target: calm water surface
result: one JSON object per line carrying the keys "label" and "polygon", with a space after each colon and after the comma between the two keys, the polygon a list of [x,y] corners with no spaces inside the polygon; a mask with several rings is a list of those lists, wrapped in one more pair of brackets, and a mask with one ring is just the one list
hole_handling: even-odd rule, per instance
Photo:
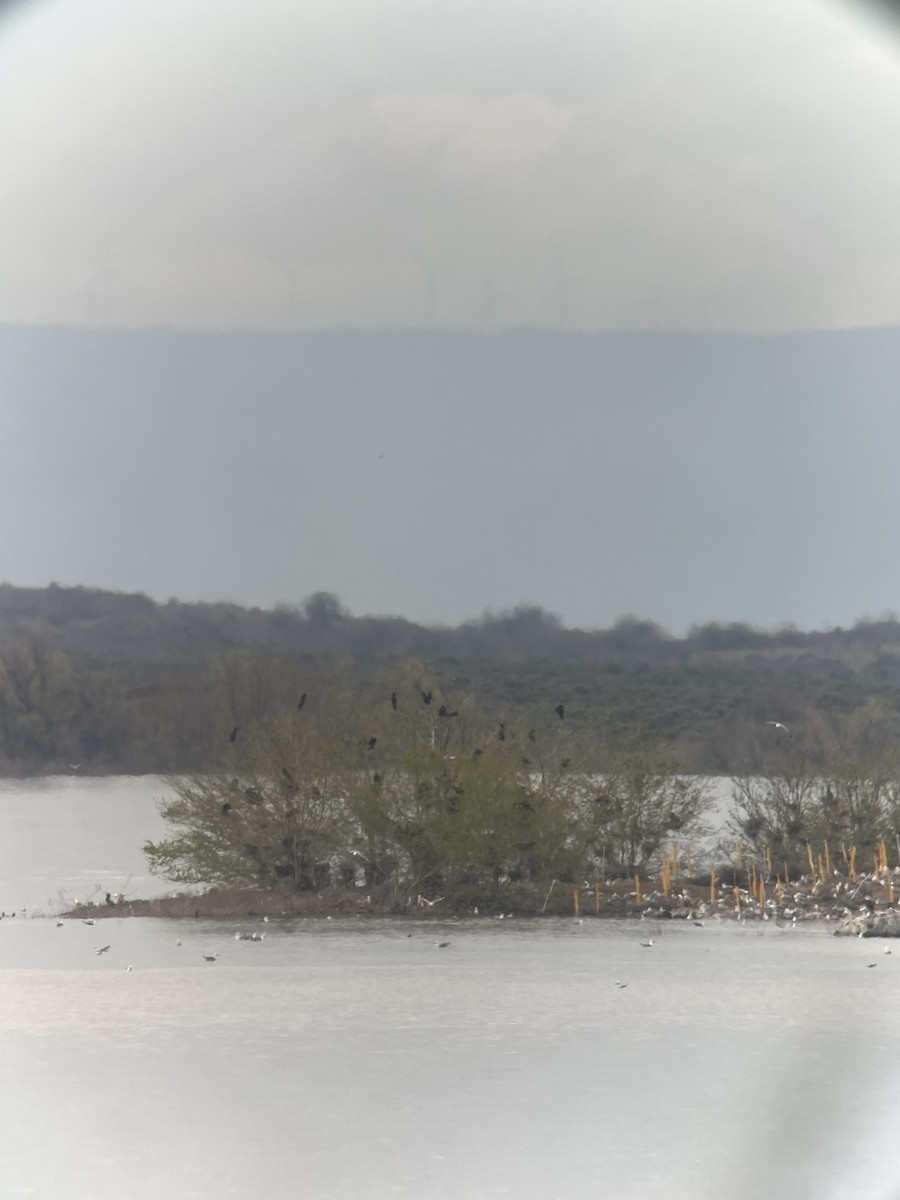
{"label": "calm water surface", "polygon": [[[557,921],[316,921],[249,925],[117,919],[89,926],[27,916],[0,921],[0,1194],[77,1200],[297,1196],[335,1200],[361,1196],[422,1200],[671,1197],[894,1197],[900,1195],[900,1088],[900,942],[888,957],[879,942],[832,939],[827,929]],[[32,784],[23,810],[21,784],[0,795],[1,888],[7,905],[41,906],[62,887],[112,886],[144,873],[139,843],[160,832],[152,802],[159,780]],[[235,928],[266,932],[261,943],[235,942]]]}

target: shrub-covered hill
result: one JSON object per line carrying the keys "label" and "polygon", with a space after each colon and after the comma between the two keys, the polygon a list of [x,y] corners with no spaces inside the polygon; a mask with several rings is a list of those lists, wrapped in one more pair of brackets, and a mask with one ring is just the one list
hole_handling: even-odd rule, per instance
{"label": "shrub-covered hill", "polygon": [[79,587],[19,588],[0,584],[0,766],[7,771],[53,770],[78,762],[79,769],[159,771],[197,767],[216,757],[224,728],[285,705],[296,694],[339,681],[361,705],[383,701],[402,680],[427,670],[446,694],[472,693],[484,722],[540,723],[562,702],[574,727],[645,724],[675,744],[688,768],[729,773],[763,761],[773,719],[810,729],[833,712],[848,712],[875,694],[896,707],[900,698],[900,622],[861,622],[851,629],[805,632],[789,628],[768,633],[741,625],[707,625],[676,639],[650,623],[627,617],[605,631],[566,629],[554,616],[532,606],[485,616],[454,628],[421,626],[400,617],[353,616],[329,593],[315,593],[301,605],[266,611],[224,603],[190,604]]}

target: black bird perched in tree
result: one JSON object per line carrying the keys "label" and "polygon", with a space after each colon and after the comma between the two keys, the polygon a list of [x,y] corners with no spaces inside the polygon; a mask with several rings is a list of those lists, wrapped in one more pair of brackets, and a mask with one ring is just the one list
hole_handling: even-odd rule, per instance
{"label": "black bird perched in tree", "polygon": [[432,691],[422,691],[421,694],[424,706],[429,706],[432,702]]}
{"label": "black bird perched in tree", "polygon": [[230,741],[232,744],[236,742],[238,733],[240,726],[235,726],[231,732],[230,737]]}
{"label": "black bird perched in tree", "polygon": [[297,707],[297,711],[301,711],[304,707],[307,697],[307,693],[304,692],[300,697],[298,703]]}
{"label": "black bird perched in tree", "polygon": [[392,692],[390,697],[392,708],[396,711],[398,707],[397,692]]}
{"label": "black bird perched in tree", "polygon": [[374,735],[368,739],[366,745],[368,750],[373,750],[377,743],[377,739]]}
{"label": "black bird perched in tree", "polygon": [[505,723],[501,722],[499,725],[498,736],[498,740],[502,741],[506,741],[506,732]]}
{"label": "black bird perched in tree", "polygon": [[450,718],[458,716],[458,710],[449,711],[446,705],[442,704],[438,711],[438,716],[443,717]]}
{"label": "black bird perched in tree", "polygon": [[558,716],[560,720],[563,720],[565,715],[565,709],[563,703],[556,706],[554,711]]}

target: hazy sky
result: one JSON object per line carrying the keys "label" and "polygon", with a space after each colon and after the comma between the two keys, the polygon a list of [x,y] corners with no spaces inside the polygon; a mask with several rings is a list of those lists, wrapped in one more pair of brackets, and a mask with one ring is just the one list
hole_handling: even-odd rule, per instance
{"label": "hazy sky", "polygon": [[897,557],[900,336],[613,341],[517,334],[478,339],[191,339],[37,336],[27,323],[240,330],[374,328],[753,331],[830,330],[900,323],[900,37],[854,3],[831,0],[102,0],[21,0],[0,10],[0,576],[19,584],[71,583],[264,605],[335,590],[355,612],[393,612],[424,621],[452,621],[525,602],[541,603],[574,624],[603,625],[630,611],[677,631],[709,619],[826,626],[900,607]]}
{"label": "hazy sky", "polygon": [[851,0],[384,0],[19,0],[0,20],[0,320],[249,327],[550,325],[582,329],[633,327],[763,329],[843,327],[900,321],[900,43]]}

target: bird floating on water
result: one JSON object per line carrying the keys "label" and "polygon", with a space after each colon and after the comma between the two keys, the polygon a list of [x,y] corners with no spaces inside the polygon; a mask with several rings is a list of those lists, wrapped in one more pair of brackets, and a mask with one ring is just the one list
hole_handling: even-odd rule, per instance
{"label": "bird floating on water", "polygon": [[450,943],[448,940],[443,942],[434,942],[435,947],[440,948],[445,948],[449,947]]}
{"label": "bird floating on water", "polygon": [[649,941],[645,942],[641,942],[640,945],[643,948],[652,948],[654,943],[652,937]]}
{"label": "bird floating on water", "polygon": [[208,962],[215,962],[219,955],[218,951],[212,955],[202,955],[203,959]]}
{"label": "bird floating on water", "polygon": [[96,923],[94,918],[90,918],[88,919],[82,919],[82,923],[89,926],[94,926]]}

